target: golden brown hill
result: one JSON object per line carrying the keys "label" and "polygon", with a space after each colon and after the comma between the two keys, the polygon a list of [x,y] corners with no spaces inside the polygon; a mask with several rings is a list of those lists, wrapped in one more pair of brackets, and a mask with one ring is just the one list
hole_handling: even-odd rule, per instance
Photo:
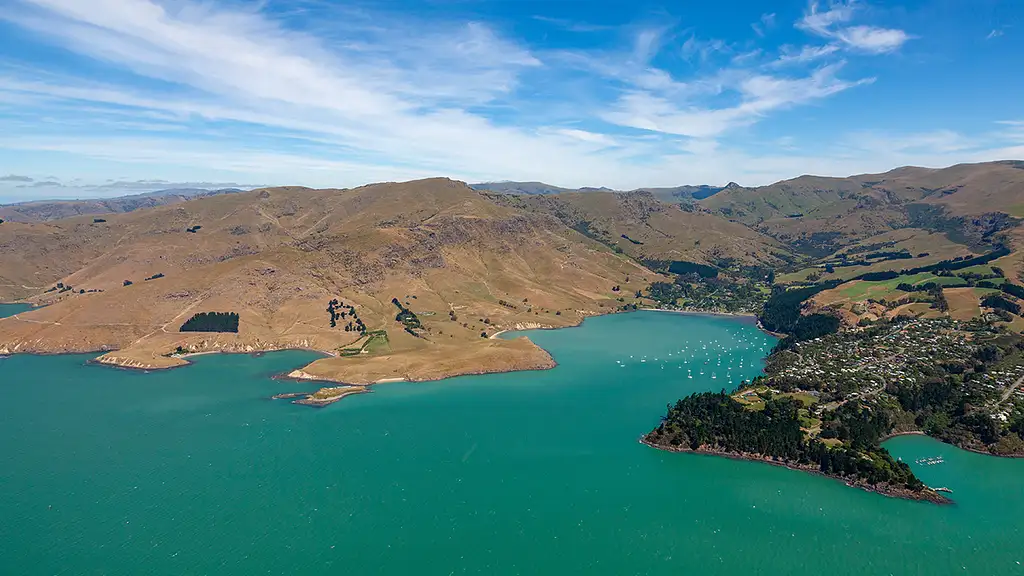
{"label": "golden brown hill", "polygon": [[869,174],[840,178],[805,176],[757,188],[732,187],[700,202],[704,207],[747,224],[775,238],[811,254],[822,256],[843,246],[898,229],[913,227],[952,234],[956,241],[981,251],[985,239],[1012,226],[1011,217],[1024,217],[1024,161],[1003,161],[975,164],[962,164],[942,169],[903,167],[881,174]]}
{"label": "golden brown hill", "polygon": [[739,223],[732,222],[694,206],[685,209],[679,205],[662,202],[649,191],[625,192],[593,192],[526,196],[516,195],[491,195],[497,204],[556,217],[568,226],[639,260],[678,260],[709,264],[731,259],[741,264],[773,265],[779,261],[778,255],[789,251],[779,242]]}
{"label": "golden brown hill", "polygon": [[[566,226],[552,216],[496,204],[459,181],[432,179],[399,184],[381,184],[346,190],[316,190],[294,187],[255,190],[110,216],[100,224],[85,216],[41,224],[0,224],[0,300],[24,299],[47,307],[0,320],[0,353],[109,351],[99,361],[142,368],[172,367],[186,362],[172,352],[249,351],[302,347],[330,354],[296,375],[361,385],[388,378],[429,379],[464,373],[550,367],[551,357],[525,339],[510,341],[485,338],[502,329],[571,325],[590,315],[614,310],[620,293],[631,294],[655,278],[653,273]],[[239,333],[181,333],[178,328],[196,312],[238,312]],[[332,328],[328,304],[333,298],[353,307],[369,334],[345,330],[354,319],[349,315]],[[392,299],[415,314],[421,326],[410,331],[397,318],[399,310]],[[60,282],[64,290],[50,290]]]}

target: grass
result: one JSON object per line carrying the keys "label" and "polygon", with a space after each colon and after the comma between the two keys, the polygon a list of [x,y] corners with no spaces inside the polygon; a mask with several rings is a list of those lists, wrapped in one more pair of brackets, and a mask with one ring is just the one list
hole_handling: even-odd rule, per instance
{"label": "grass", "polygon": [[963,279],[955,277],[937,276],[931,273],[924,272],[918,274],[902,276],[893,279],[881,281],[855,281],[851,283],[842,285],[835,289],[841,297],[854,301],[861,301],[870,298],[878,299],[883,298],[893,299],[908,294],[897,289],[898,284],[906,283],[916,287],[929,283],[935,283],[942,286],[956,285],[965,283]]}
{"label": "grass", "polygon": [[1018,316],[1013,315],[1013,319],[1010,323],[1002,322],[998,323],[1012,331],[1019,333],[1024,332],[1024,319]]}
{"label": "grass", "polygon": [[383,330],[368,332],[366,343],[363,344],[362,349],[371,354],[390,351],[390,345],[387,332]]}
{"label": "grass", "polygon": [[801,427],[809,431],[814,430],[820,430],[821,420],[813,417],[805,410],[800,410],[798,417],[799,422]]}
{"label": "grass", "polygon": [[974,273],[982,275],[990,275],[994,274],[992,266],[987,264],[977,265],[966,268],[960,269],[955,271],[956,274],[969,273]]}
{"label": "grass", "polygon": [[793,398],[801,402],[804,406],[806,408],[817,402],[817,398],[811,394],[805,393],[782,393],[777,396],[788,397]]}
{"label": "grass", "polygon": [[749,389],[733,395],[732,398],[741,404],[747,409],[753,411],[759,411],[765,409],[765,403],[763,399],[758,396],[756,391]]}

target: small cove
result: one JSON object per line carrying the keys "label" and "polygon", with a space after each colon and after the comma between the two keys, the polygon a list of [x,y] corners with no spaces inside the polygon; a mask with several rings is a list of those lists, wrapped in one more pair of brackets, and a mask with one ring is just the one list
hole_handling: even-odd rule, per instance
{"label": "small cove", "polygon": [[0,303],[0,318],[4,318],[28,311],[32,309],[32,306],[28,304],[14,303]]}
{"label": "small cove", "polygon": [[821,574],[1022,574],[1019,518],[1024,517],[1024,462],[968,453],[919,435],[893,438],[885,446],[904,460],[943,455],[944,465],[913,468],[928,485],[951,487],[954,507],[895,500],[846,487],[838,482],[757,463],[658,451],[637,444],[637,438],[657,423],[667,404],[694,391],[732,387],[727,380],[754,377],[775,340],[742,318],[641,312],[588,319],[581,327],[526,333],[560,363],[554,370],[454,378],[443,382],[385,384],[320,410],[267,399],[273,394],[303,389],[303,384],[270,379],[317,357],[301,351],[195,357],[193,366],[148,374],[84,365],[89,356],[16,356],[1,360],[0,449],[0,561],[10,574],[182,574],[318,574],[335,571],[353,574]]}

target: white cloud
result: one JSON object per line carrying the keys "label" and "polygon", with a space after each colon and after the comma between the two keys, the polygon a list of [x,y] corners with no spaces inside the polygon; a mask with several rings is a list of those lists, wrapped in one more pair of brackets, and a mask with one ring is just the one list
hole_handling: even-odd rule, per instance
{"label": "white cloud", "polygon": [[[334,186],[442,175],[473,181],[510,179],[543,180],[570,186],[596,183],[617,188],[676,185],[691,182],[760,184],[806,172],[841,174],[879,167],[912,154],[926,161],[950,152],[938,144],[889,150],[889,156],[860,148],[843,157],[819,145],[809,157],[779,147],[778,133],[760,142],[753,130],[730,142],[730,136],[781,110],[814,103],[874,79],[840,77],[841,62],[815,68],[749,69],[761,54],[749,44],[725,68],[684,76],[663,61],[688,51],[695,58],[737,51],[722,41],[691,38],[690,48],[667,27],[637,28],[619,50],[538,51],[481,22],[420,22],[391,18],[330,21],[314,31],[296,31],[251,3],[248,9],[183,0],[13,0],[0,13],[1,18],[119,72],[98,78],[76,76],[77,72],[0,66],[0,149],[31,152],[66,171],[69,157],[88,167],[85,176],[127,174],[179,180],[198,179]],[[804,20],[831,35],[829,45],[794,48],[782,54],[794,64],[816,62],[856,43],[879,47],[894,41],[847,25],[843,4]],[[48,168],[3,165],[7,155],[0,155],[0,171],[35,174]],[[766,29],[776,20],[766,14],[759,23]]]}
{"label": "white cloud", "polygon": [[889,29],[867,26],[855,26],[838,30],[836,37],[849,46],[864,51],[878,54],[890,52],[896,50],[909,40],[910,36],[901,30]]}
{"label": "white cloud", "polygon": [[1004,31],[1000,29],[994,29],[990,31],[990,32],[986,37],[986,39],[993,39],[1004,35]]}
{"label": "white cloud", "polygon": [[859,132],[848,135],[844,138],[844,143],[848,146],[884,155],[909,154],[934,154],[943,155],[979,149],[982,144],[979,140],[970,138],[951,130],[934,130],[936,131],[910,133],[867,131]]}
{"label": "white cloud", "polygon": [[839,1],[830,5],[829,10],[821,11],[817,2],[812,2],[803,17],[796,23],[796,27],[825,38],[836,40],[849,49],[875,54],[881,54],[895,51],[913,37],[901,30],[864,25],[852,26],[843,26],[853,19],[857,5],[852,2]]}
{"label": "white cloud", "polygon": [[805,45],[798,50],[790,46],[783,46],[780,50],[780,56],[770,66],[779,67],[794,64],[803,64],[824,58],[838,51],[839,47],[834,44],[826,44],[828,45],[817,46]]}
{"label": "white cloud", "polygon": [[612,29],[612,26],[594,24],[559,18],[550,17],[539,15],[534,15],[532,19],[549,24],[558,28],[568,31],[581,33],[606,31]]}
{"label": "white cloud", "polygon": [[695,106],[681,106],[665,98],[642,92],[634,92],[623,97],[614,110],[605,114],[604,119],[609,122],[638,129],[699,138],[706,138],[719,136],[735,128],[753,123],[770,112],[827,97],[853,87],[874,82],[871,78],[854,81],[839,80],[836,75],[843,65],[839,63],[819,68],[809,76],[797,78],[784,78],[762,74],[736,74],[731,87],[741,98],[740,103],[730,107],[714,108]]}
{"label": "white cloud", "polygon": [[598,133],[575,129],[556,129],[551,132],[570,138],[603,145],[604,146],[613,146],[617,145],[617,141],[613,138],[605,134]]}
{"label": "white cloud", "polygon": [[751,24],[751,27],[759,37],[764,37],[769,29],[774,28],[776,20],[776,13],[766,13],[761,15],[759,21]]}
{"label": "white cloud", "polygon": [[832,5],[825,12],[819,11],[819,4],[813,0],[801,20],[796,23],[798,27],[822,36],[830,36],[833,32],[833,27],[837,24],[845,23],[852,19],[854,11],[852,3],[839,2]]}
{"label": "white cloud", "polygon": [[683,43],[681,49],[681,53],[684,58],[691,59],[697,55],[701,61],[705,61],[716,52],[730,52],[731,49],[727,43],[719,39],[700,40],[696,36],[692,36]]}

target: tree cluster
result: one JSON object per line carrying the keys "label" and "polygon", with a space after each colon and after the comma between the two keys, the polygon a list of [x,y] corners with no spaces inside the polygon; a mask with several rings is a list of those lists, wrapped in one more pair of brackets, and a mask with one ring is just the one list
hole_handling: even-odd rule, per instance
{"label": "tree cluster", "polygon": [[800,427],[799,412],[801,404],[790,398],[766,398],[764,410],[749,410],[724,392],[694,394],[671,405],[660,426],[645,437],[651,444],[695,450],[699,448],[727,453],[765,456],[785,463],[814,467],[826,474],[856,479],[873,485],[885,483],[919,491],[924,487],[905,463],[896,461],[877,443],[888,422],[881,421],[868,410],[858,405],[835,411],[835,434],[845,438],[843,444],[832,448],[819,439],[806,439]]}
{"label": "tree cluster", "polygon": [[206,332],[237,333],[239,324],[239,314],[232,312],[202,312],[194,315],[180,327],[180,332]]}
{"label": "tree cluster", "polygon": [[394,296],[391,301],[398,309],[395,319],[403,324],[404,330],[412,336],[421,337],[415,330],[422,328],[422,324],[414,312],[403,306],[401,302]]}
{"label": "tree cluster", "polygon": [[1021,308],[1019,304],[1008,299],[998,294],[989,294],[983,298],[981,302],[982,306],[997,309],[1001,309],[1017,315],[1021,314]]}

